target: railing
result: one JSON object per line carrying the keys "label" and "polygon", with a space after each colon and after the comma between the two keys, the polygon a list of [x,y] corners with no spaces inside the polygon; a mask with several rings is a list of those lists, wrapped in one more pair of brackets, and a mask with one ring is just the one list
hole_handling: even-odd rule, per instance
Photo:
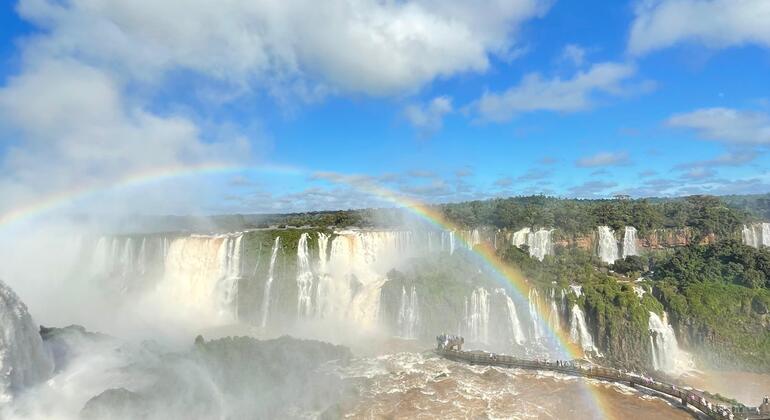
{"label": "railing", "polygon": [[627,373],[616,369],[597,366],[581,366],[571,362],[557,362],[515,358],[511,356],[452,350],[443,350],[437,350],[438,354],[450,360],[463,361],[472,364],[508,367],[515,367],[536,370],[548,370],[563,373],[568,375],[595,378],[608,381],[627,383],[633,387],[640,386],[676,398],[681,401],[683,405],[691,405],[711,418],[716,419],[770,419],[769,415],[762,415],[757,408],[744,406],[734,407],[726,407],[711,403],[701,394],[697,391],[679,388],[671,384]]}

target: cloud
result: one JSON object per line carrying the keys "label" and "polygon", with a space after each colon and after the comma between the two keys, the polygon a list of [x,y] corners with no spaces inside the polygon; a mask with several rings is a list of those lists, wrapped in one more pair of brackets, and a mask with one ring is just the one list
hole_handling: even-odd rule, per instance
{"label": "cloud", "polygon": [[740,150],[736,151],[730,152],[721,155],[713,159],[697,161],[680,164],[675,166],[675,169],[688,169],[700,167],[733,166],[742,166],[753,161],[762,154],[758,151],[754,150]]}
{"label": "cloud", "polygon": [[476,113],[481,120],[497,122],[504,122],[521,113],[537,111],[576,112],[593,108],[601,95],[617,96],[625,95],[638,90],[640,86],[632,86],[625,83],[635,75],[636,71],[634,65],[612,62],[593,64],[589,69],[577,72],[572,78],[562,79],[558,77],[547,79],[537,73],[532,73],[525,76],[519,84],[499,93],[485,92],[480,99],[470,105],[470,110]]}
{"label": "cloud", "polygon": [[469,177],[474,175],[474,172],[472,168],[468,167],[464,167],[459,169],[455,171],[455,176],[459,178]]}
{"label": "cloud", "polygon": [[444,116],[453,111],[452,101],[450,97],[446,96],[440,96],[435,98],[425,105],[411,104],[404,108],[404,117],[416,128],[425,135],[429,135],[441,129]]}
{"label": "cloud", "polygon": [[76,1],[22,0],[17,8],[21,16],[44,31],[34,39],[38,49],[56,56],[78,56],[90,63],[112,68],[132,79],[157,80],[176,70],[190,71],[220,82],[240,86],[288,87],[312,95],[327,89],[378,95],[414,91],[436,78],[467,72],[483,72],[490,66],[490,55],[506,56],[517,47],[517,31],[523,23],[546,13],[550,2],[538,0],[521,0],[510,2],[486,0],[472,4],[457,0],[423,0],[400,2],[330,0],[321,4],[311,0],[291,0],[276,2],[227,1],[213,3],[201,0],[171,0],[160,2],[149,0],[122,0],[107,2]]}
{"label": "cloud", "polygon": [[0,121],[5,135],[16,140],[0,160],[0,171],[6,175],[0,182],[0,189],[8,206],[59,189],[67,189],[73,186],[106,185],[128,174],[154,169],[198,164],[209,161],[238,161],[249,154],[248,145],[244,138],[237,136],[224,139],[206,138],[194,121],[180,115],[159,115],[124,98],[121,83],[100,69],[67,59],[44,59],[27,65],[21,74],[11,77],[0,90]]}
{"label": "cloud", "polygon": [[604,193],[609,189],[617,186],[619,184],[612,182],[594,180],[585,182],[582,184],[571,187],[568,191],[573,197],[590,197],[602,195]]}
{"label": "cloud", "polygon": [[435,172],[430,171],[426,170],[412,170],[407,173],[410,177],[417,178],[434,178],[437,176]]}
{"label": "cloud", "polygon": [[624,152],[601,152],[594,155],[582,158],[576,161],[576,166],[583,168],[614,166],[623,165],[629,163],[628,153]]}
{"label": "cloud", "polygon": [[738,144],[770,144],[770,115],[760,112],[743,111],[734,109],[717,107],[700,109],[690,112],[673,115],[666,122],[668,126],[694,130],[698,136],[705,139]]}
{"label": "cloud", "polygon": [[587,52],[585,48],[575,44],[567,44],[564,48],[561,55],[561,60],[569,62],[578,67],[581,67],[585,62]]}
{"label": "cloud", "polygon": [[717,174],[713,169],[704,167],[695,167],[682,174],[681,178],[685,179],[696,180],[702,180],[712,178]]}
{"label": "cloud", "polygon": [[539,160],[539,163],[545,165],[550,165],[554,164],[558,162],[558,159],[552,157],[546,156]]}
{"label": "cloud", "polygon": [[512,185],[513,183],[513,179],[509,177],[502,177],[495,180],[494,185],[498,187],[508,187]]}
{"label": "cloud", "polygon": [[641,0],[636,8],[635,19],[631,27],[628,49],[632,55],[640,55],[686,42],[695,42],[710,48],[721,48],[753,44],[770,48],[770,3],[764,0]]}
{"label": "cloud", "polygon": [[543,169],[535,168],[531,168],[526,172],[515,179],[522,181],[532,181],[541,180],[549,177],[552,175],[552,171]]}
{"label": "cloud", "polygon": [[657,171],[651,170],[645,170],[638,173],[638,176],[642,178],[646,178],[657,175],[658,174]]}

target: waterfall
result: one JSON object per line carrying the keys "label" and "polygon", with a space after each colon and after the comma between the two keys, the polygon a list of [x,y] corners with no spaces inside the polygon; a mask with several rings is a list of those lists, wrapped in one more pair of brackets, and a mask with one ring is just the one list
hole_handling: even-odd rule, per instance
{"label": "waterfall", "polygon": [[480,234],[478,229],[473,229],[470,235],[469,246],[471,249],[480,244],[481,243]]}
{"label": "waterfall", "polygon": [[542,261],[546,255],[552,255],[553,253],[551,238],[552,230],[540,229],[535,232],[528,235],[528,243],[530,256],[539,260]]}
{"label": "waterfall", "polygon": [[218,310],[220,317],[237,320],[238,308],[237,309],[238,295],[238,283],[241,277],[241,244],[243,235],[241,234],[234,237],[228,236],[223,240],[218,252],[219,265],[221,268],[221,275],[217,285],[218,306]]}
{"label": "waterfall", "polygon": [[470,300],[470,303],[466,297],[465,306],[465,318],[470,342],[487,344],[489,341],[490,297],[489,292],[485,289],[480,287],[473,290]]}
{"label": "waterfall", "polygon": [[448,239],[449,245],[449,250],[451,256],[454,253],[455,249],[455,232],[450,230],[448,234],[449,240]]}
{"label": "waterfall", "polygon": [[418,337],[417,330],[417,325],[419,321],[419,314],[418,310],[419,306],[416,288],[413,284],[410,293],[407,293],[406,288],[402,286],[402,292],[398,323],[398,332],[400,337],[411,339],[415,339]]}
{"label": "waterfall", "polygon": [[266,327],[269,313],[270,297],[271,287],[274,280],[274,270],[280,243],[280,236],[276,236],[271,254],[270,264],[268,270],[268,276],[265,282],[262,309],[263,307],[261,325],[264,329]]}
{"label": "waterfall", "polygon": [[321,267],[317,288],[315,311],[317,317],[355,323],[359,328],[374,328],[377,324],[382,286],[387,280],[387,273],[403,261],[407,255],[411,255],[414,248],[413,237],[409,232],[377,231],[338,231],[331,241],[328,259]]}
{"label": "waterfall", "polygon": [[528,239],[531,232],[531,228],[523,228],[513,233],[512,238],[512,245],[520,248],[524,245],[528,243]]}
{"label": "waterfall", "polygon": [[143,275],[146,273],[147,267],[147,258],[146,241],[146,237],[143,237],[140,245],[139,252],[137,259],[137,270],[138,274]]}
{"label": "waterfall", "polygon": [[598,245],[598,255],[600,260],[608,264],[613,264],[618,258],[619,252],[618,247],[618,243],[614,235],[614,231],[608,226],[599,226],[598,229],[599,240]]}
{"label": "waterfall", "polygon": [[553,229],[540,229],[534,232],[529,228],[524,228],[513,233],[512,238],[512,244],[515,246],[520,248],[526,244],[529,249],[529,255],[532,257],[542,261],[546,255],[553,255],[553,246],[551,238]]}
{"label": "waterfall", "polygon": [[515,305],[512,299],[505,291],[505,289],[500,288],[496,289],[496,293],[502,296],[504,296],[509,320],[509,326],[512,339],[515,344],[522,345],[526,342],[526,336],[521,325]]}
{"label": "waterfall", "polygon": [[770,223],[764,222],[750,225],[744,225],[742,231],[743,244],[758,248],[762,246],[770,247]]}
{"label": "waterfall", "polygon": [[312,307],[311,292],[313,280],[313,274],[310,267],[308,244],[307,242],[308,238],[308,233],[302,233],[298,242],[297,255],[297,277],[298,295],[297,312],[300,317],[308,315],[312,313]]}
{"label": "waterfall", "polygon": [[690,355],[679,348],[676,336],[672,326],[667,322],[667,315],[664,311],[663,318],[659,317],[656,313],[650,312],[648,324],[650,335],[650,340],[653,369],[672,374],[680,374],[686,371],[692,370],[694,367],[692,359]]}
{"label": "waterfall", "polygon": [[561,327],[560,313],[556,299],[556,290],[554,287],[550,292],[548,322],[551,328],[554,332],[558,331]]}
{"label": "waterfall", "polygon": [[626,258],[627,256],[638,255],[637,246],[637,231],[634,227],[626,226],[625,229],[623,241],[622,258]]}
{"label": "waterfall", "polygon": [[582,309],[575,303],[571,311],[570,324],[570,340],[582,347],[583,351],[587,352],[591,351],[598,352],[598,349],[595,347],[593,339],[588,329]]}
{"label": "waterfall", "polygon": [[46,380],[53,373],[53,362],[41,339],[38,326],[31,317],[26,306],[19,298],[14,291],[0,280],[0,406],[8,402],[25,388]]}
{"label": "waterfall", "polygon": [[569,286],[571,290],[572,290],[576,297],[578,297],[582,296],[582,285],[580,285],[570,284]]}
{"label": "waterfall", "polygon": [[107,274],[110,261],[110,255],[108,254],[107,243],[108,239],[102,236],[98,240],[94,248],[91,258],[90,276],[101,276]]}
{"label": "waterfall", "polygon": [[532,288],[528,293],[529,309],[530,318],[532,322],[532,336],[535,342],[539,342],[543,334],[540,318],[538,311],[539,305],[539,295],[536,289]]}

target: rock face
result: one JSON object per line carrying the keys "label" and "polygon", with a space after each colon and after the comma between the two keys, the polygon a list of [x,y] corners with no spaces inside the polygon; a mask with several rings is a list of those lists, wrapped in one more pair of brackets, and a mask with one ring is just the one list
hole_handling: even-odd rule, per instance
{"label": "rock face", "polygon": [[0,281],[0,402],[8,401],[25,388],[45,380],[49,377],[53,369],[53,364],[50,356],[44,347],[36,325],[33,321],[26,306],[9,286]]}

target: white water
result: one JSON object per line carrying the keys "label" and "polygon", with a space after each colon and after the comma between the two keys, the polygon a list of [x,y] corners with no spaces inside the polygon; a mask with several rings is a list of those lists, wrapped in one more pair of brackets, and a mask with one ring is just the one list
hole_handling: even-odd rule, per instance
{"label": "white water", "polygon": [[355,323],[358,328],[372,328],[376,326],[379,312],[381,288],[387,279],[387,272],[399,265],[415,249],[412,232],[394,231],[339,231],[332,241],[327,262],[319,264],[321,267],[317,291],[316,316],[325,319],[332,319]]}
{"label": "white water", "polygon": [[695,369],[691,356],[679,348],[678,342],[672,326],[668,322],[665,311],[662,320],[655,312],[650,312],[649,323],[651,351],[652,355],[652,362],[654,369],[675,375]]}
{"label": "white water", "polygon": [[26,306],[13,291],[0,280],[0,406],[8,402],[17,394],[25,388],[47,379],[53,373],[53,361],[44,347],[37,325],[33,321]]}
{"label": "white water", "polygon": [[465,316],[468,333],[469,342],[486,344],[489,343],[490,298],[490,293],[485,289],[480,287],[473,290],[470,301],[466,298],[465,305]]}
{"label": "white water", "polygon": [[598,349],[595,347],[593,339],[588,329],[582,309],[577,304],[573,306],[571,311],[570,324],[570,340],[581,346],[582,349],[586,352],[598,352]]}
{"label": "white water", "polygon": [[637,231],[634,227],[630,226],[625,227],[623,242],[622,253],[622,258],[630,256],[638,255],[637,244]]}
{"label": "white water", "polygon": [[538,311],[539,303],[539,295],[536,289],[532,287],[528,294],[529,309],[529,313],[532,324],[532,337],[535,342],[540,342],[543,335],[542,327]]}
{"label": "white water", "polygon": [[241,234],[234,237],[230,236],[226,237],[222,243],[219,250],[219,263],[223,274],[218,282],[216,294],[218,297],[219,303],[218,310],[221,318],[237,320],[238,283],[241,277],[241,244],[243,235]]}
{"label": "white water", "polygon": [[310,264],[308,244],[308,233],[302,233],[298,242],[297,255],[297,282],[298,292],[297,313],[299,317],[307,316],[312,313],[312,304],[311,293],[313,282],[313,275]]}
{"label": "white water", "polygon": [[599,239],[597,252],[600,260],[608,264],[614,263],[619,257],[618,243],[614,235],[614,231],[608,226],[598,226],[598,233]]}
{"label": "white water", "polygon": [[410,293],[407,293],[406,288],[402,286],[402,294],[398,322],[398,326],[399,336],[404,338],[413,339],[418,338],[418,333],[417,328],[419,320],[419,303],[415,286],[413,285]]}
{"label": "white water", "polygon": [[280,243],[280,236],[276,236],[271,254],[270,264],[268,270],[268,276],[265,283],[262,308],[263,308],[262,314],[261,325],[264,329],[266,327],[269,314],[271,286],[274,280],[274,272],[275,264]]}
{"label": "white water", "polygon": [[172,305],[195,312],[208,319],[222,319],[228,321],[235,319],[237,311],[236,307],[241,261],[241,245],[242,233],[236,236],[230,235],[207,236],[195,235],[175,239],[171,241],[164,264],[165,268],[163,279],[158,286],[158,293]]}
{"label": "white water", "polygon": [[554,290],[553,288],[552,291],[551,297],[549,300],[549,308],[548,321],[549,325],[553,331],[559,331],[561,327],[561,322],[560,318],[558,305],[555,299]]}
{"label": "white water", "polygon": [[534,232],[529,228],[524,228],[513,233],[512,238],[512,244],[517,247],[521,248],[526,244],[529,249],[529,255],[532,257],[542,261],[546,255],[553,255],[553,246],[551,238],[553,230],[551,229],[540,229]]}
{"label": "white water", "polygon": [[757,248],[761,246],[770,247],[770,223],[758,223],[750,225],[744,225],[742,231],[742,238],[744,244]]}
{"label": "white water", "polygon": [[510,296],[506,293],[504,289],[501,288],[496,290],[497,294],[504,296],[509,320],[509,326],[514,343],[522,346],[526,341],[526,336],[524,332],[514,303]]}
{"label": "white water", "polygon": [[551,238],[552,230],[540,229],[535,232],[528,235],[528,243],[530,256],[539,260],[542,261],[546,255],[553,255],[553,248]]}
{"label": "white water", "polygon": [[528,243],[528,238],[531,232],[531,228],[523,228],[513,233],[512,238],[512,244],[517,247],[521,248],[524,245]]}

